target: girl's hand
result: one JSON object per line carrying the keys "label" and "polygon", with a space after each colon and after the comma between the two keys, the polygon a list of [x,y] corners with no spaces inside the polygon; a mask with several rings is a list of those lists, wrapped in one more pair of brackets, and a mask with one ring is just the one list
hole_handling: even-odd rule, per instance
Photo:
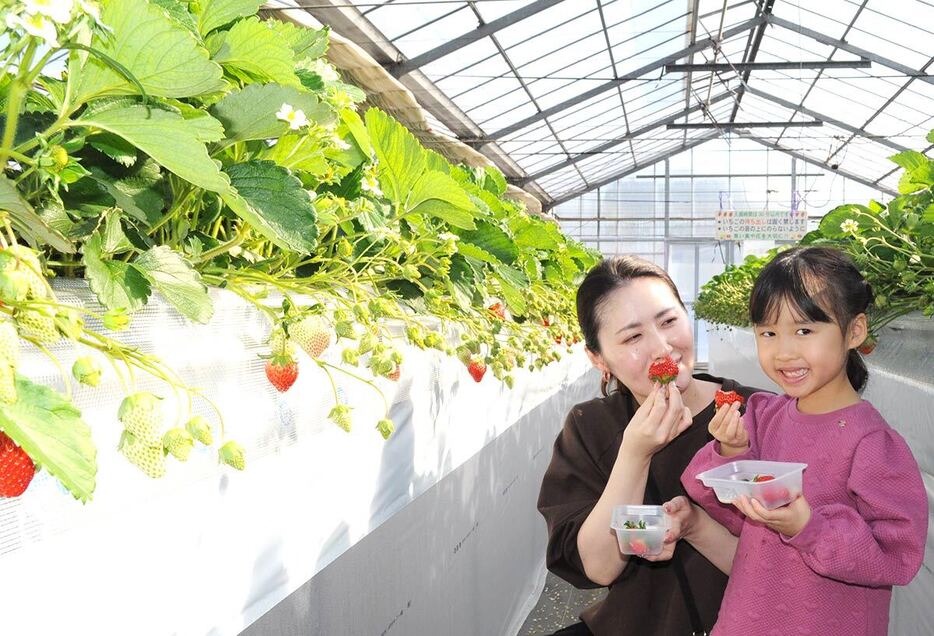
{"label": "girl's hand", "polygon": [[749,447],[749,439],[747,430],[741,420],[739,410],[740,402],[734,402],[728,405],[724,404],[710,421],[708,429],[712,436],[720,442],[722,456],[731,457],[745,452]]}
{"label": "girl's hand", "polygon": [[650,457],[663,448],[692,424],[692,417],[689,409],[683,405],[680,392],[673,382],[663,386],[656,383],[644,403],[638,408],[625,429],[620,452],[645,459]]}
{"label": "girl's hand", "polygon": [[683,496],[678,496],[662,505],[671,522],[671,526],[665,535],[662,552],[658,555],[642,557],[650,561],[663,561],[671,559],[678,540],[686,537],[690,532],[696,519],[695,509],[687,498]]}
{"label": "girl's hand", "polygon": [[774,530],[790,538],[798,534],[810,520],[811,514],[811,508],[803,495],[799,495],[795,500],[785,506],[772,510],[768,510],[757,500],[744,495],[734,500],[733,505],[751,520],[761,523]]}

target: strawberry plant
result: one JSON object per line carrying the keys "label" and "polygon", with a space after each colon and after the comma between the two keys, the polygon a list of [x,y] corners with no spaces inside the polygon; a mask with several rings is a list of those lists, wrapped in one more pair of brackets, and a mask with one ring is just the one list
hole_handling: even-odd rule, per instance
{"label": "strawberry plant", "polygon": [[[6,42],[0,86],[0,314],[0,429],[79,498],[87,501],[94,489],[96,462],[89,426],[70,402],[70,377],[91,385],[102,382],[100,359],[110,358],[137,405],[121,409],[121,452],[150,477],[163,475],[166,454],[184,458],[194,442],[213,444],[212,425],[220,432],[218,461],[241,470],[246,464],[242,446],[225,439],[220,411],[215,423],[188,414],[162,420],[133,386],[132,369],[148,372],[190,400],[209,400],[157,359],[121,343],[119,333],[151,298],[159,296],[193,322],[209,323],[214,311],[207,288],[219,286],[242,297],[269,319],[271,334],[266,374],[275,390],[289,390],[301,365],[311,364],[328,377],[336,399],[331,420],[349,431],[351,410],[337,399],[335,372],[366,383],[383,397],[376,379],[397,379],[402,359],[394,326],[402,325],[408,344],[466,356],[465,370],[475,377],[480,367],[511,386],[515,368],[539,369],[562,355],[552,341],[571,343],[578,337],[573,306],[575,284],[597,260],[595,254],[563,236],[555,224],[526,215],[521,205],[504,197],[507,183],[498,169],[457,166],[424,147],[400,124],[378,109],[357,112],[365,93],[344,82],[325,59],[329,32],[256,17],[259,1],[54,0],[5,4],[0,12]],[[17,374],[15,351],[22,345],[50,354],[46,345],[64,339],[86,352],[63,379],[64,395]],[[84,279],[104,310],[100,313],[61,304],[48,280],[58,276]],[[329,345],[343,339],[339,365],[329,361]],[[393,432],[388,410],[376,429],[386,438]],[[52,69],[56,60],[65,64],[65,74]]]}
{"label": "strawberry plant", "polygon": [[[831,246],[848,253],[872,287],[875,299],[868,312],[870,335],[858,350],[865,355],[871,353],[884,326],[899,317],[918,310],[926,316],[934,316],[934,167],[934,160],[919,152],[906,151],[889,158],[904,169],[899,185],[900,195],[886,204],[871,200],[867,205],[843,204],[833,209],[822,218],[818,229],[806,235],[800,243]],[[778,251],[773,250],[763,257],[748,257],[740,267],[730,267],[704,285],[695,304],[695,315],[712,323],[744,327],[749,325],[748,304],[753,282],[761,269]],[[934,144],[934,130],[927,137]]]}

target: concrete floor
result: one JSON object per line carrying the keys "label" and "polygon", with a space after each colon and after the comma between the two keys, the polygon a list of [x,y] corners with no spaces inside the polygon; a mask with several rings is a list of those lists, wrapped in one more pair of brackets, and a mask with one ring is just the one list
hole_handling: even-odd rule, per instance
{"label": "concrete floor", "polygon": [[605,588],[593,590],[579,590],[549,572],[547,575],[544,590],[537,604],[524,623],[517,636],[544,636],[579,621],[578,615],[585,608],[605,596],[607,592]]}

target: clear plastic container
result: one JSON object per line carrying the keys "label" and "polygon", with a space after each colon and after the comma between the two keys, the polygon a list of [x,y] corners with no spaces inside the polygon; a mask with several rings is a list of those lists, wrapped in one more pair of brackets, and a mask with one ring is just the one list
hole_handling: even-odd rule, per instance
{"label": "clear plastic container", "polygon": [[713,488],[719,501],[728,504],[741,495],[746,495],[756,499],[766,508],[771,510],[786,505],[795,499],[802,491],[802,473],[808,464],[755,460],[742,460],[729,463],[701,473],[696,476],[705,486]]}
{"label": "clear plastic container", "polygon": [[655,556],[662,552],[665,533],[671,527],[670,519],[661,506],[647,505],[619,505],[614,507],[611,526],[616,532],[621,552],[626,555],[647,556]]}

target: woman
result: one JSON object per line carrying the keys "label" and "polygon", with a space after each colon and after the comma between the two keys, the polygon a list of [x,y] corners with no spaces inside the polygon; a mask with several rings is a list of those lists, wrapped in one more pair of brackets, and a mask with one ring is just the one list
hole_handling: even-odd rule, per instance
{"label": "woman", "polygon": [[[591,362],[603,373],[602,396],[573,407],[555,443],[552,460],[542,483],[538,506],[548,525],[547,568],[579,588],[610,587],[606,599],[582,612],[582,621],[558,634],[628,634],[681,636],[709,632],[715,621],[736,546],[736,537],[683,497],[679,477],[696,452],[709,441],[708,424],[715,412],[714,397],[718,389],[735,391],[746,398],[756,390],[729,380],[693,372],[693,326],[674,283],[663,269],[639,258],[625,256],[606,259],[589,272],[576,294],[578,318]],[[658,557],[639,558],[622,555],[610,524],[613,507],[620,504],[665,504],[675,521],[664,552]],[[669,355],[678,365],[677,379],[662,387],[649,380],[649,366]]]}

